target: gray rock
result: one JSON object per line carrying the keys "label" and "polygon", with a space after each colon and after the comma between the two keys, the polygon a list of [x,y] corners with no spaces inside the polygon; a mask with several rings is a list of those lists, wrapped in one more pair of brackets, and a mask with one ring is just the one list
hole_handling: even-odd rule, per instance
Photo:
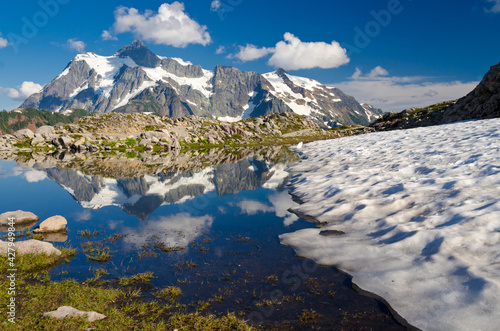
{"label": "gray rock", "polygon": [[67,223],[67,221],[63,216],[57,215],[49,218],[45,220],[40,224],[39,228],[34,230],[34,232],[38,233],[42,233],[57,232],[65,231]]}
{"label": "gray rock", "polygon": [[58,138],[60,145],[60,146],[65,147],[70,147],[73,142],[72,143],[72,139],[66,136],[65,136]]}
{"label": "gray rock", "polygon": [[50,126],[41,126],[34,131],[35,134],[39,134],[43,137],[46,138],[51,137],[54,133],[55,130],[54,127]]}
{"label": "gray rock", "polygon": [[61,319],[73,317],[85,318],[88,322],[91,322],[104,319],[106,316],[102,314],[98,313],[94,311],[81,311],[74,308],[70,306],[60,306],[56,311],[47,312],[42,315],[43,318],[50,317],[57,319]]}
{"label": "gray rock", "polygon": [[31,142],[31,146],[36,146],[44,142],[45,140],[41,134],[35,134],[34,137]]}
{"label": "gray rock", "polygon": [[139,144],[140,146],[144,146],[149,145],[153,142],[149,139],[142,139]]}
{"label": "gray rock", "polygon": [[8,224],[9,220],[9,218],[14,217],[15,219],[15,224],[19,224],[26,223],[35,222],[39,220],[39,217],[34,214],[33,213],[20,210],[16,210],[18,211],[14,211],[6,212],[0,215],[0,226],[4,226]]}
{"label": "gray rock", "polygon": [[473,119],[484,119],[500,117],[500,63],[491,67],[477,87],[464,97],[460,99],[453,105],[449,107],[444,111],[443,122],[445,123]]}
{"label": "gray rock", "polygon": [[14,135],[17,139],[23,140],[26,139],[30,139],[34,138],[34,132],[29,129],[22,129],[15,132]]}
{"label": "gray rock", "polygon": [[[31,240],[21,241],[16,241],[15,244],[16,251],[18,255],[32,254],[61,255],[61,251],[56,248],[50,243],[32,239]],[[8,242],[4,242],[0,240],[0,255],[6,255],[8,251]]]}

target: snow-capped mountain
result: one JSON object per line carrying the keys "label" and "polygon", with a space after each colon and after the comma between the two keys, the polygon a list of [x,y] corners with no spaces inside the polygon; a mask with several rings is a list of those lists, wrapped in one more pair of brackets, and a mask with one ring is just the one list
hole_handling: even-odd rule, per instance
{"label": "snow-capped mountain", "polygon": [[57,183],[72,195],[85,209],[97,209],[107,206],[117,206],[129,214],[143,220],[147,219],[151,213],[159,207],[168,204],[181,203],[212,191],[219,196],[234,194],[243,191],[256,189],[262,186],[268,188],[275,188],[282,184],[288,174],[283,170],[287,165],[252,159],[244,159],[235,163],[221,164],[209,167],[197,172],[174,172],[130,178],[117,179],[86,175],[79,171],[68,169],[34,167],[39,171],[43,171],[52,180]]}
{"label": "snow-capped mountain", "polygon": [[371,107],[363,107],[352,97],[335,88],[329,88],[315,80],[290,75],[282,69],[262,75],[258,73],[241,71],[236,68],[218,65],[212,72],[177,58],[159,57],[152,52],[140,41],[134,41],[131,45],[125,46],[112,56],[101,56],[94,53],[84,53],[77,55],[57,77],[45,86],[41,92],[32,95],[20,106],[38,108],[56,111],[77,108],[81,108],[91,112],[152,112],[173,117],[188,115],[213,116],[229,121],[281,112],[293,112],[311,117],[322,126],[330,126],[361,124],[367,124],[381,115],[381,111]]}

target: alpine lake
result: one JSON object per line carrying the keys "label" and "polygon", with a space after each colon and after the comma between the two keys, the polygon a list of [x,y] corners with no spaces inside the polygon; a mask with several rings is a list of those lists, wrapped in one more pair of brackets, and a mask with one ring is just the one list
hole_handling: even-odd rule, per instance
{"label": "alpine lake", "polygon": [[[382,301],[354,287],[349,276],[332,267],[322,266],[296,255],[293,249],[280,244],[278,235],[317,226],[288,211],[297,204],[287,190],[287,180],[293,175],[286,172],[287,166],[299,160],[299,156],[285,147],[269,147],[258,150],[212,151],[217,161],[211,164],[196,162],[197,155],[188,155],[184,167],[173,167],[163,164],[142,166],[138,160],[104,157],[100,159],[75,162],[63,155],[18,155],[7,160],[0,160],[0,213],[18,210],[30,211],[40,217],[39,222],[16,228],[16,241],[32,238],[48,241],[71,252],[65,258],[45,266],[41,265],[17,277],[16,324],[9,323],[4,312],[0,321],[3,329],[62,330],[122,330],[126,329],[143,330],[234,330],[398,330],[407,329]],[[75,319],[64,321],[39,318],[44,313],[64,305],[104,314],[108,318],[91,323]],[[68,220],[67,232],[41,236],[32,232],[42,220],[59,214]],[[5,293],[1,297],[3,311],[8,299]],[[3,241],[7,239],[7,229],[2,228]],[[6,284],[6,271],[2,271],[2,284]],[[17,258],[18,267],[27,261]]]}

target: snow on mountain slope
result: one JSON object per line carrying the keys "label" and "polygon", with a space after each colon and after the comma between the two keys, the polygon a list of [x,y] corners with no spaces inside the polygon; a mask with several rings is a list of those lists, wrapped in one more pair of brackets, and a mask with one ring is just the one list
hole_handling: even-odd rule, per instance
{"label": "snow on mountain slope", "polygon": [[122,58],[115,56],[100,56],[94,53],[83,53],[77,55],[74,59],[74,61],[85,61],[90,67],[90,68],[94,69],[101,78],[97,92],[97,93],[101,93],[105,96],[109,98],[110,92],[114,85],[114,81],[116,76],[119,72],[121,68],[125,65],[129,67],[136,67],[137,65],[133,60],[128,57]]}
{"label": "snow on mountain slope", "polygon": [[[295,113],[306,116],[310,115],[313,109],[305,104],[305,102],[313,102],[314,100],[293,91],[276,72],[271,72],[263,75],[272,85],[275,91],[270,91],[275,97],[286,100],[285,102]],[[287,75],[290,80],[300,86],[303,84],[304,88],[312,92],[312,88],[321,84],[310,79],[309,79]]]}
{"label": "snow on mountain slope", "polygon": [[154,81],[154,82],[159,81],[169,82],[169,80],[173,80],[176,83],[181,86],[186,85],[200,92],[208,99],[213,94],[210,88],[211,86],[211,81],[213,77],[213,72],[207,70],[203,70],[203,76],[194,78],[190,77],[181,77],[167,71],[161,67],[154,68],[142,68],[147,73],[148,77]]}
{"label": "snow on mountain slope", "polygon": [[113,111],[124,112],[151,112],[172,117],[179,117],[187,115],[214,116],[224,120],[230,121],[282,112],[293,112],[310,117],[322,126],[331,126],[361,124],[368,124],[371,115],[353,98],[343,94],[340,90],[329,88],[314,80],[291,75],[280,69],[274,72],[262,75],[255,72],[248,72],[220,65],[210,71],[182,59],[157,56],[140,41],[135,41],[130,45],[125,46],[111,56],[101,56],[90,52],[77,55],[53,81],[45,85],[42,91],[29,96],[20,107],[33,107],[56,111],[68,109],[82,108],[90,112],[104,113]]}
{"label": "snow on mountain slope", "polygon": [[[315,260],[318,264],[334,266],[353,276],[354,283],[364,290],[381,296],[409,323],[423,330],[499,330],[500,294],[500,119],[462,122],[438,126],[376,133],[307,144],[302,147],[303,160],[288,170],[299,174],[292,179],[292,192],[304,202],[293,210],[313,217],[323,224],[321,228],[300,230],[280,236],[281,242],[294,248],[298,255]],[[328,230],[336,230],[329,237]]]}

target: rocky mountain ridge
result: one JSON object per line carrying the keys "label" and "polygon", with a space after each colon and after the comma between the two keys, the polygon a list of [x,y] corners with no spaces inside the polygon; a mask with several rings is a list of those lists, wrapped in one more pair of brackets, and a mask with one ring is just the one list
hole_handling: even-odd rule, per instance
{"label": "rocky mountain ridge", "polygon": [[457,100],[448,101],[422,108],[412,108],[404,110],[399,113],[388,113],[379,118],[369,126],[379,131],[399,129],[405,129],[426,126],[437,125],[467,120],[482,119],[487,119],[500,117],[500,63],[492,66],[475,89],[465,96]]}
{"label": "rocky mountain ridge", "polygon": [[219,118],[228,121],[286,112],[292,112],[309,117],[322,127],[332,127],[357,124],[366,125],[383,113],[379,109],[363,107],[352,97],[346,95],[337,89],[328,87],[311,79],[290,75],[281,69],[262,75],[258,73],[241,71],[237,68],[218,65],[211,71],[177,58],[160,57],[154,54],[141,41],[134,41],[131,45],[127,45],[111,56],[101,56],[94,53],[83,53],[76,56],[58,77],[44,86],[43,90],[28,97],[21,106],[46,109],[52,111],[79,108],[96,113],[120,112],[131,113],[152,113],[176,118],[188,115]]}

